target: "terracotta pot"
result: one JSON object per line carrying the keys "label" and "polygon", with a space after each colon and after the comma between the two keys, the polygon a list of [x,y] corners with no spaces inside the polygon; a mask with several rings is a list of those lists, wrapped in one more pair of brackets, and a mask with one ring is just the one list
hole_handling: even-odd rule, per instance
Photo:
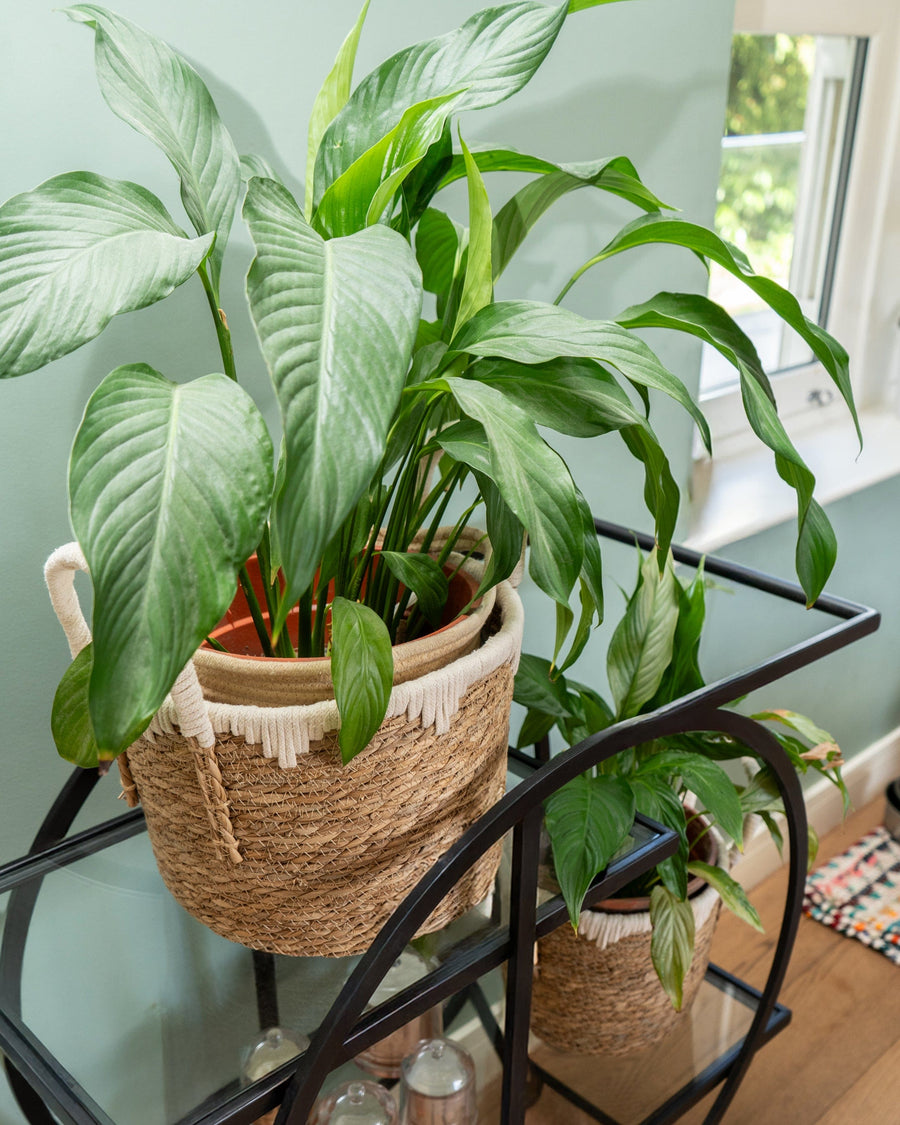
{"label": "terracotta pot", "polygon": [[[287,704],[309,704],[333,698],[330,661],[327,657],[291,658],[265,657],[243,591],[239,589],[231,607],[211,635],[229,651],[222,653],[204,644],[197,652],[194,662],[205,697],[209,701],[260,706],[279,706]],[[494,605],[494,590],[490,591],[476,603],[469,615],[459,616],[477,591],[477,578],[462,569],[451,578],[449,596],[440,628],[422,637],[394,646],[394,684],[399,684],[441,668],[475,649]],[[256,556],[248,564],[251,581],[261,602],[265,604]],[[297,614],[295,610],[288,618],[288,630],[296,637]]]}

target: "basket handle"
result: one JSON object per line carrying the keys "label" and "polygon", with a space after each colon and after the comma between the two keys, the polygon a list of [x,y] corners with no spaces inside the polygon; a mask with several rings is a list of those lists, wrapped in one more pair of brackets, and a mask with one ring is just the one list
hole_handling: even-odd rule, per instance
{"label": "basket handle", "polygon": [[[85,557],[76,541],[60,547],[52,553],[45,565],[44,574],[53,608],[64,630],[73,660],[91,640],[91,631],[83,613],[75,586],[75,574],[79,571],[90,573]],[[194,738],[204,750],[215,745],[215,736],[193,663],[189,660],[170,691],[179,728],[185,737]]]}

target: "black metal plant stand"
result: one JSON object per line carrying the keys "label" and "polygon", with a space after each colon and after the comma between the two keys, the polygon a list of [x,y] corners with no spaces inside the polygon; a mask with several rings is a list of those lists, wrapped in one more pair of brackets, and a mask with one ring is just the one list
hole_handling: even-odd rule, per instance
{"label": "black metal plant stand", "polygon": [[[706,1122],[721,1121],[756,1050],[789,1021],[789,1012],[777,1003],[799,922],[805,877],[806,817],[799,781],[775,738],[760,725],[723,707],[734,699],[809,664],[877,629],[880,616],[868,607],[825,596],[814,607],[838,622],[814,637],[656,711],[613,726],[548,761],[541,755],[510,754],[510,767],[525,778],[473,826],[431,869],[393,914],[345,984],[303,1055],[244,1089],[232,1082],[181,1120],[181,1125],[243,1124],[280,1105],[276,1125],[304,1125],[323,1082],[334,1069],[433,1006],[465,993],[472,1001],[503,1061],[501,1125],[521,1125],[525,1117],[527,1078],[534,1074],[599,1122],[616,1125],[615,1120],[527,1058],[534,942],[566,921],[565,907],[559,898],[537,906],[537,874],[543,801],[557,789],[588,769],[637,744],[687,731],[718,731],[739,739],[772,769],[785,807],[790,850],[788,890],[777,946],[764,990],[757,994],[713,966],[707,979],[719,987],[739,988],[756,1009],[750,1028],[741,1042],[644,1119],[643,1125],[672,1122],[716,1085],[721,1087]],[[115,1125],[93,1098],[35,1037],[23,1020],[20,984],[25,940],[44,873],[110,846],[144,828],[139,810],[63,841],[96,776],[77,770],[48,815],[28,856],[0,868],[0,894],[11,890],[0,955],[0,1043],[14,1091],[31,1125],[50,1125],[49,1110],[64,1122]],[[510,832],[513,840],[508,926],[494,928],[485,938],[455,950],[425,978],[369,1013],[364,1009],[389,968],[447,892],[481,855]],[[639,816],[641,838],[632,853],[613,862],[588,891],[586,906],[604,899],[676,850],[675,834]],[[792,602],[806,602],[797,586],[718,559],[704,559],[705,572]],[[254,954],[254,968],[261,1026],[278,1019],[272,959]],[[505,1027],[501,1033],[478,984],[482,975],[507,962]],[[651,538],[596,520],[599,535],[650,548]],[[697,567],[700,555],[675,547],[675,559]]]}

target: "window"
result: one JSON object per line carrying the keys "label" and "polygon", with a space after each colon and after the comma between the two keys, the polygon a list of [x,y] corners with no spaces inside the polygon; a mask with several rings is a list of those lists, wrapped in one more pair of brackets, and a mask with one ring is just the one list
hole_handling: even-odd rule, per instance
{"label": "window", "polygon": [[[820,323],[826,322],[868,41],[846,36],[805,36],[739,34],[734,36],[725,135],[723,139],[716,225],[719,234],[746,252],[756,270],[787,287],[798,296],[805,314]],[[802,340],[730,273],[713,264],[708,294],[731,312],[756,345],[765,370],[771,374],[810,364],[813,356]],[[701,373],[701,397],[735,388],[737,373],[714,348],[705,348]]]}
{"label": "window", "polygon": [[[759,340],[761,353],[771,373],[780,413],[795,444],[818,478],[817,496],[825,502],[900,472],[900,66],[900,5],[894,0],[858,0],[845,4],[806,0],[736,0],[735,31],[751,39],[769,37],[769,50],[795,55],[805,70],[807,88],[803,111],[734,128],[722,151],[725,159],[759,168],[769,161],[769,186],[775,192],[775,166],[784,183],[796,175],[796,207],[783,252],[781,277],[798,297],[807,314],[827,327],[846,347],[866,445],[860,458],[848,413],[826,374],[783,337]],[[703,406],[713,432],[715,456],[711,461],[698,449],[693,480],[690,538],[699,549],[710,549],[792,516],[793,500],[749,431],[736,389],[709,369],[704,371]],[[760,257],[749,242],[746,248],[755,265]],[[753,309],[730,306],[741,316]],[[740,243],[733,230],[724,236]]]}

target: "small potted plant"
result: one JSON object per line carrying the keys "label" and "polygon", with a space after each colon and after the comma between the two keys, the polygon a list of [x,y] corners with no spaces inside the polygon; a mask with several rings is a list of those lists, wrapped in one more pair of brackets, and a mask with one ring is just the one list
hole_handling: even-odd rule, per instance
{"label": "small potted plant", "polygon": [[[746,820],[759,815],[780,849],[782,838],[776,815],[783,808],[775,779],[748,747],[722,733],[696,732],[645,743],[619,754],[560,789],[547,803],[545,816],[553,876],[565,899],[571,924],[540,940],[532,1009],[532,1029],[549,1044],[577,1052],[623,1054],[649,1046],[667,1034],[694,999],[705,974],[720,904],[760,930],[759,918],[742,887],[728,874],[730,853],[742,849]],[[669,556],[661,572],[653,550],[640,563],[637,584],[609,643],[607,669],[612,705],[589,686],[552,675],[549,660],[524,654],[516,679],[516,700],[528,708],[517,742],[523,747],[557,728],[569,746],[621,720],[648,713],[704,686],[697,655],[705,618],[705,580],[701,569],[690,581],[680,580]],[[678,851],[616,897],[590,910],[581,909],[588,885],[627,842],[637,810],[676,831]],[[832,737],[809,719],[792,711],[770,710],[751,716],[768,725],[798,773],[817,770],[839,787],[847,804],[840,751]],[[740,769],[728,774],[721,763],[740,760]],[[810,835],[810,863],[815,857],[815,837]]]}
{"label": "small potted plant", "polygon": [[[198,73],[171,48],[129,21],[95,4],[76,4],[64,13],[93,32],[100,90],[112,111],[158,146],[175,169],[191,234],[143,186],[86,172],[63,173],[0,206],[0,375],[24,375],[90,341],[118,314],[149,306],[196,277],[205,294],[218,348],[208,374],[179,370],[176,381],[138,361],[110,371],[91,395],[71,453],[69,508],[78,545],[55,557],[48,573],[74,656],[53,703],[53,732],[61,755],[85,767],[119,759],[127,794],[143,801],[160,869],[177,898],[211,926],[245,943],[286,952],[354,952],[365,946],[417,876],[502,792],[508,706],[521,629],[520,605],[508,584],[527,537],[529,574],[557,608],[557,666],[574,661],[601,615],[600,557],[587,504],[561,457],[537,426],[586,438],[616,432],[645,469],[647,500],[664,560],[677,515],[679,492],[648,416],[651,389],[687,409],[709,445],[708,425],[682,382],[662,364],[637,331],[660,326],[702,337],[736,364],[751,424],[798,496],[798,573],[811,602],[819,594],[835,557],[832,531],[812,497],[813,477],[787,439],[754,347],[727,315],[703,296],[662,293],[607,320],[585,320],[556,302],[494,301],[493,287],[529,230],[554,201],[576,188],[609,192],[632,203],[640,214],[574,273],[565,291],[593,264],[649,243],[672,243],[719,264],[746,283],[807,341],[852,409],[846,354],[781,287],[755,274],[743,254],[701,226],[673,216],[624,157],[568,166],[504,149],[471,152],[451,124],[456,114],[488,107],[515,95],[538,69],[570,14],[596,3],[515,1],[474,15],[455,31],[398,52],[353,87],[351,76],[367,3],[315,100],[310,120],[304,199],[296,199],[263,159],[240,157]],[[256,248],[245,292],[281,412],[283,434],[278,457],[259,410],[243,387],[219,288],[229,233],[239,206]],[[473,631],[425,666],[407,664],[396,647],[470,610],[486,597]],[[483,176],[506,171],[531,177],[496,214]],[[89,571],[94,594],[91,631],[80,618],[69,580],[78,566]],[[468,184],[468,214],[459,222],[437,205],[438,193],[458,179]],[[486,892],[490,863],[432,923],[435,927]],[[474,587],[452,603],[452,576],[475,571]],[[448,528],[442,520],[461,493],[466,514]],[[245,619],[256,635],[257,653],[244,653]],[[487,535],[467,528],[476,509]],[[218,651],[240,634],[240,654]]]}

